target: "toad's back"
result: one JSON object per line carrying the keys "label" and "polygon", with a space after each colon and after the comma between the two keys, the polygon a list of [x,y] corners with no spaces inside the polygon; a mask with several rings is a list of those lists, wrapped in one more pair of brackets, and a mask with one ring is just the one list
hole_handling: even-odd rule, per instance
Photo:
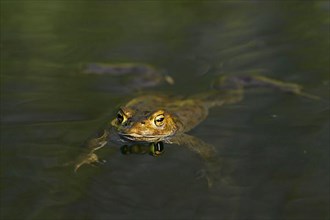
{"label": "toad's back", "polygon": [[179,131],[184,132],[188,131],[195,127],[207,117],[208,113],[208,106],[200,99],[190,98],[186,99],[178,97],[165,96],[161,95],[145,95],[133,99],[124,106],[133,109],[137,111],[155,111],[161,109],[171,114],[177,124]]}

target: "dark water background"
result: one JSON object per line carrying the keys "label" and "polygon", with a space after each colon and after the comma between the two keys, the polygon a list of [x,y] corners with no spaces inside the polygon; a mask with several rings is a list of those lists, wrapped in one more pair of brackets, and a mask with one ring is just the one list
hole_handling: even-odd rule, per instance
{"label": "dark water background", "polygon": [[[0,219],[227,219],[255,220],[260,219],[306,219],[325,220],[329,217],[329,1],[199,1],[97,1],[3,1],[1,3],[1,201]],[[110,146],[99,153],[108,162],[96,168],[85,166],[76,174],[65,163],[74,159],[81,149],[81,144],[104,124],[113,117],[118,105],[140,91],[129,92],[130,83],[121,82],[119,89],[114,90],[118,85],[111,76],[83,75],[80,66],[92,62],[131,62],[146,63],[163,70],[176,80],[173,86],[162,84],[142,90],[157,91],[173,94],[190,94],[210,88],[208,83],[217,76],[246,73],[257,73],[303,85],[308,92],[323,98],[322,102],[263,89],[254,90],[248,93],[244,101],[235,105],[212,109],[208,119],[190,133],[217,147],[222,169],[212,190],[208,188],[205,180],[196,176],[204,164],[199,157],[185,148],[167,145],[163,157],[156,158],[146,155],[122,156],[118,147]]]}

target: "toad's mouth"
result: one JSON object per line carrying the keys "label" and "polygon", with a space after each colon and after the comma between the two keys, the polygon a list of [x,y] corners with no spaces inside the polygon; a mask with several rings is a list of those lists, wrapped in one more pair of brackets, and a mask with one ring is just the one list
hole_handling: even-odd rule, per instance
{"label": "toad's mouth", "polygon": [[162,140],[167,136],[161,135],[145,135],[134,133],[126,134],[128,133],[119,133],[120,136],[125,139],[132,141],[152,142],[157,142]]}

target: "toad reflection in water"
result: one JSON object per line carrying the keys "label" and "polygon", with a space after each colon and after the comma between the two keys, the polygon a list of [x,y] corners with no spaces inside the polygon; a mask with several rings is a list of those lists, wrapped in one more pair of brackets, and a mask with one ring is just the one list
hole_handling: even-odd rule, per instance
{"label": "toad reflection in water", "polygon": [[[163,143],[184,146],[196,153],[207,163],[216,155],[216,151],[213,146],[187,133],[202,122],[208,116],[210,108],[236,103],[242,100],[244,96],[244,90],[248,88],[263,87],[267,87],[314,99],[319,98],[303,92],[301,86],[292,83],[288,83],[260,76],[224,76],[214,81],[212,90],[200,94],[196,94],[188,97],[180,97],[160,95],[145,95],[137,97],[120,107],[116,116],[103,131],[101,135],[88,141],[83,154],[81,154],[75,163],[75,172],[84,164],[89,164],[98,163],[99,160],[95,152],[106,145],[110,140],[116,140],[125,145],[121,151],[125,153],[146,153],[150,150],[152,155],[157,156],[161,154],[163,150]],[[211,181],[207,176],[209,185],[212,185]],[[147,151],[143,144],[149,147]]]}

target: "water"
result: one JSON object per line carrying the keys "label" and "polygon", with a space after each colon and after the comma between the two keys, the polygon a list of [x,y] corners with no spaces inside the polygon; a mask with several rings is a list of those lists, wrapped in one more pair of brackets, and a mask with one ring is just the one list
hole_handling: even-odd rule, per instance
{"label": "water", "polygon": [[[206,1],[202,2],[124,1],[98,2],[72,1],[1,1],[1,219],[247,219],[329,219],[329,1],[280,2]],[[82,74],[81,66],[93,62],[135,62],[153,65],[176,80],[172,86],[165,83],[145,88],[142,81],[139,87],[144,91],[154,91],[175,94],[190,94],[208,89],[211,80],[220,75],[255,73],[301,84],[309,93],[322,97],[320,102],[265,89],[249,91],[242,103],[212,110],[208,118],[190,133],[217,147],[221,168],[213,188],[209,189],[205,180],[197,175],[204,165],[199,157],[185,148],[167,145],[164,156],[156,158],[145,155],[122,155],[118,147],[109,146],[98,153],[108,162],[98,167],[83,167],[78,173],[74,173],[71,166],[64,166],[67,162],[73,160],[81,150],[81,144],[112,118],[118,106],[137,92],[125,88],[131,85],[111,77]]]}

